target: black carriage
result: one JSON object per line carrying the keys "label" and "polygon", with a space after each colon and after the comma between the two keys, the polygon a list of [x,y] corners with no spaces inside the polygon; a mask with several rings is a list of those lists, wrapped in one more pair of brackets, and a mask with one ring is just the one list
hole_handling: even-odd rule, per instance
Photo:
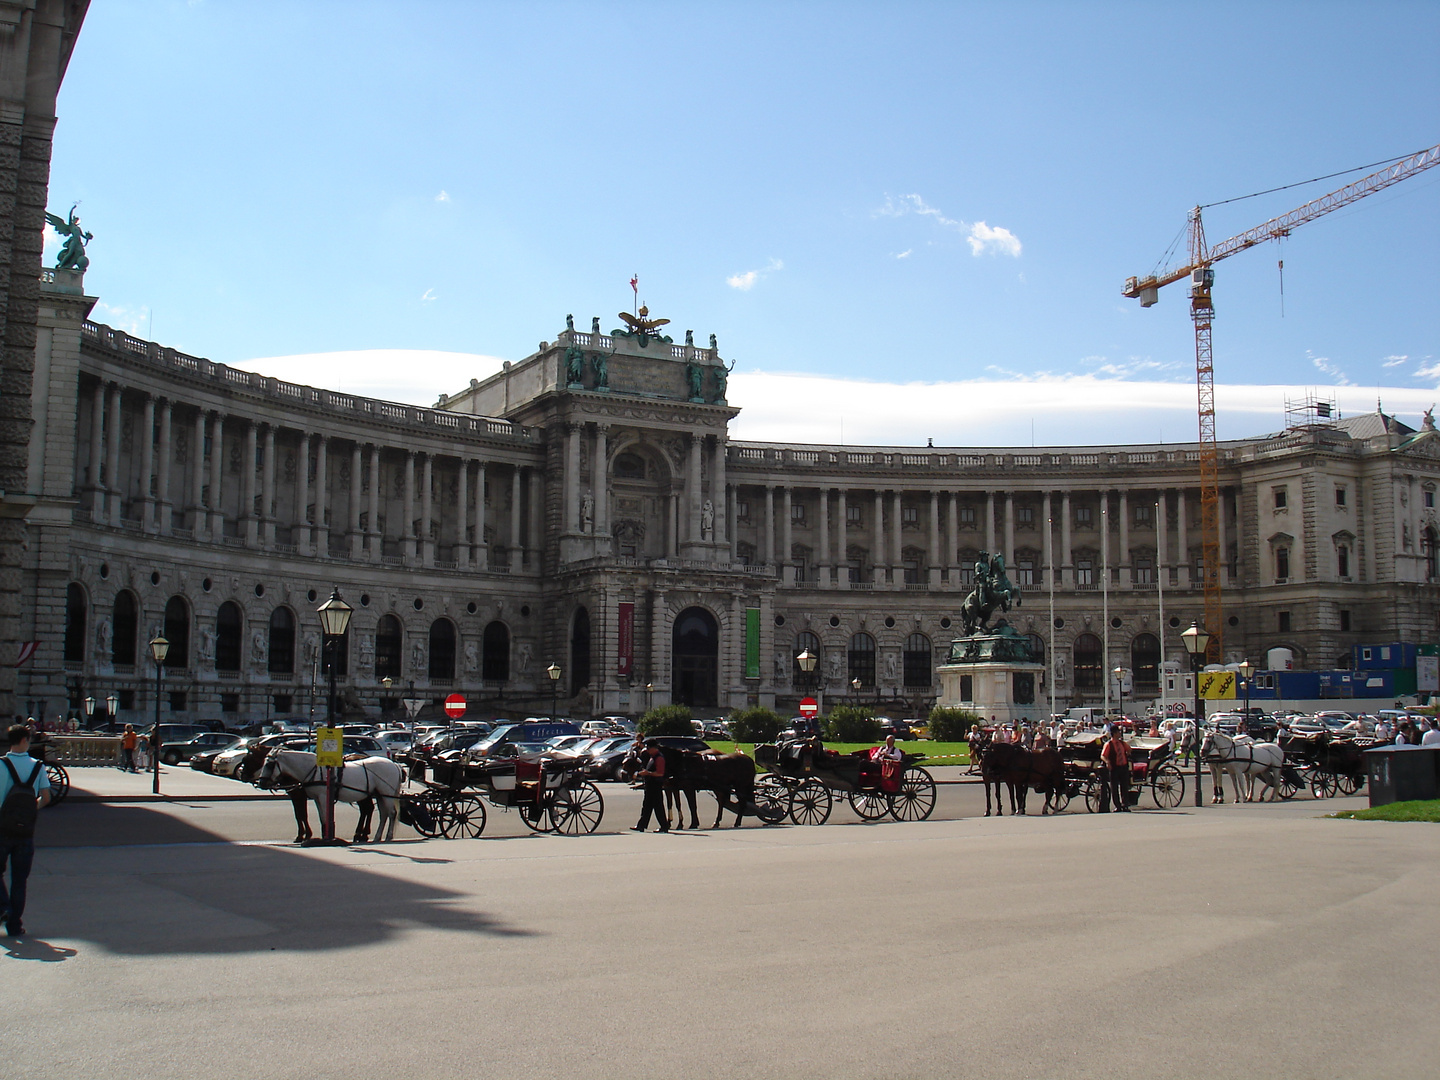
{"label": "black carriage", "polygon": [[1366,783],[1366,769],[1363,752],[1375,745],[1374,739],[1364,739],[1322,731],[1311,735],[1293,735],[1282,739],[1280,744],[1286,758],[1278,791],[1282,798],[1291,799],[1303,787],[1308,787],[1313,797],[1321,798],[1355,794]]}
{"label": "black carriage", "polygon": [[30,756],[44,765],[50,785],[50,805],[55,805],[64,800],[70,789],[70,780],[68,772],[62,764],[55,760],[55,748],[53,742],[42,732],[32,735],[29,752]]}
{"label": "black carriage", "polygon": [[[1155,805],[1162,809],[1174,809],[1184,801],[1185,775],[1175,763],[1174,751],[1169,739],[1146,736],[1132,736],[1126,740],[1129,751],[1130,772],[1126,787],[1126,806],[1137,806],[1147,787]],[[1105,802],[1101,769],[1101,753],[1104,737],[1101,733],[1086,732],[1064,738],[1060,747],[1065,769],[1065,778],[1060,789],[1052,798],[1052,805],[1061,811],[1067,807],[1071,799],[1083,796],[1088,810],[1096,813]]]}
{"label": "black carriage", "polygon": [[422,781],[422,791],[402,796],[402,818],[423,835],[472,838],[482,835],[487,821],[485,802],[504,810],[516,809],[527,826],[535,831],[577,835],[594,833],[603,818],[604,802],[598,787],[581,777],[582,763],[575,759],[522,756],[507,758],[471,758],[463,751],[442,757],[430,763],[431,780]]}
{"label": "black carriage", "polygon": [[931,774],[917,764],[923,756],[905,753],[902,761],[873,760],[871,750],[858,750],[847,755],[824,749],[817,739],[756,746],[755,759],[758,765],[769,770],[756,781],[756,807],[783,809],[795,824],[818,825],[828,821],[836,796],[846,798],[857,815],[868,822],[888,815],[899,821],[925,821],[935,809],[937,787]]}

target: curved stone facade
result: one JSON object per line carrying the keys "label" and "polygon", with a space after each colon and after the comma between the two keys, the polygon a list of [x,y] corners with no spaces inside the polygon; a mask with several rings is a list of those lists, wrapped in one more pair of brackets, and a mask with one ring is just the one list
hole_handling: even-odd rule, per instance
{"label": "curved stone facade", "polygon": [[[724,366],[716,347],[568,328],[532,355],[430,409],[371,400],[230,369],[84,320],[92,305],[78,276],[57,273],[43,286],[31,449],[25,634],[40,645],[19,676],[21,705],[51,716],[114,693],[125,716],[153,716],[156,675],[145,644],[158,633],[186,645],[165,672],[162,718],[220,717],[233,722],[309,711],[320,641],[316,608],[336,586],[355,609],[341,681],[363,708],[397,710],[400,698],[464,694],[475,711],[549,712],[552,693],[571,715],[629,712],[680,699],[709,714],[755,701],[789,710],[805,690],[880,703],[886,711],[914,715],[931,703],[978,552],[1000,551],[1025,597],[1009,621],[1043,647],[1047,678],[1035,710],[1104,700],[1111,668],[1126,667],[1134,695],[1155,696],[1161,662],[1183,659],[1177,631],[1201,616],[1196,451],[1193,445],[1043,448],[839,447],[733,442]],[[1288,646],[1300,662],[1329,668],[1359,640],[1425,639],[1436,628],[1435,499],[1440,457],[1433,428],[1415,432],[1379,414],[1221,446],[1226,658]],[[808,644],[822,659],[808,686],[792,660]]]}

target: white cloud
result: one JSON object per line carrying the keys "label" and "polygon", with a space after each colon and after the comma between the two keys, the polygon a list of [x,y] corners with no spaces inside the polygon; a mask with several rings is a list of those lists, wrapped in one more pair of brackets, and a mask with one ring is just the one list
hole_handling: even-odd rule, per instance
{"label": "white cloud", "polygon": [[422,303],[430,303],[437,299],[433,287],[427,289],[420,299]]}
{"label": "white cloud", "polygon": [[969,223],[948,216],[938,209],[927,204],[921,196],[912,193],[898,197],[887,196],[885,204],[875,211],[877,216],[899,217],[911,214],[932,218],[939,226],[964,234],[974,256],[990,253],[1019,257],[1022,252],[1021,241],[1009,230],[1002,227],[992,227],[983,221]]}
{"label": "white cloud", "polygon": [[489,355],[414,349],[372,349],[259,358],[234,362],[229,366],[283,379],[294,383],[402,403],[433,406],[440,393],[455,394],[467,387],[471,378],[485,379],[499,371],[504,360]]}
{"label": "white cloud", "polygon": [[781,260],[771,258],[766,267],[756,270],[751,270],[727,277],[726,282],[730,287],[741,291],[748,291],[761,280],[773,273],[782,269],[784,264]]}
{"label": "white cloud", "polygon": [[1336,385],[1344,386],[1351,385],[1351,381],[1346,373],[1336,365],[1331,363],[1328,357],[1316,357],[1307,350],[1307,354],[1315,368],[1324,374],[1331,376],[1335,381]]}
{"label": "white cloud", "polygon": [[1389,369],[1394,368],[1408,362],[1409,358],[1408,355],[1392,355],[1386,357],[1382,363],[1382,367]]}
{"label": "white cloud", "polygon": [[898,260],[908,258],[913,252],[913,247],[895,255],[894,258]]}
{"label": "white cloud", "polygon": [[442,189],[434,198],[434,201],[442,203],[448,203],[452,201],[451,197],[448,192]]}
{"label": "white cloud", "polygon": [[1421,379],[1429,379],[1440,378],[1440,363],[1420,367],[1413,373],[1413,377]]}
{"label": "white cloud", "polygon": [[96,303],[91,317],[94,321],[103,323],[137,337],[149,337],[151,310],[146,306],[131,307],[123,305],[112,305],[101,301]]}

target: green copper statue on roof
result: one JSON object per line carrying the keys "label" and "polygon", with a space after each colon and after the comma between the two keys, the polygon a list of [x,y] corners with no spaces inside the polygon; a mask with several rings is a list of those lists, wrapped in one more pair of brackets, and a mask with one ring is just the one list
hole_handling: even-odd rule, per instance
{"label": "green copper statue on roof", "polygon": [[59,235],[66,238],[58,257],[55,269],[64,270],[73,270],[83,273],[89,265],[89,259],[85,252],[85,245],[94,236],[90,233],[81,231],[80,220],[75,213],[78,203],[70,211],[68,221],[48,212],[45,215],[47,221]]}

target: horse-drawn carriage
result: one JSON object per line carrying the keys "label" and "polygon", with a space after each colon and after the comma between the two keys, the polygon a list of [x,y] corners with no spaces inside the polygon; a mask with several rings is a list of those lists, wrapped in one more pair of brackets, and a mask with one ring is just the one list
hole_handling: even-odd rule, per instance
{"label": "horse-drawn carriage", "polygon": [[902,761],[873,760],[869,750],[858,750],[846,755],[824,749],[817,739],[756,746],[755,759],[759,766],[770,770],[756,781],[756,806],[782,807],[795,824],[818,825],[828,821],[836,796],[846,798],[857,815],[867,821],[877,820],[888,814],[898,821],[926,820],[934,810],[937,788],[931,773],[917,765],[923,756],[905,753]]}
{"label": "horse-drawn carriage", "polygon": [[49,780],[51,805],[58,804],[67,796],[70,788],[70,781],[68,772],[63,765],[54,759],[55,753],[54,745],[42,731],[32,736],[29,753],[32,758],[43,763]]}
{"label": "horse-drawn carriage", "polygon": [[1363,753],[1375,744],[1374,740],[1335,734],[1327,730],[1312,734],[1283,736],[1279,742],[1285,758],[1279,789],[1282,798],[1290,799],[1303,787],[1308,786],[1314,798],[1321,798],[1355,794],[1366,782],[1366,768]]}
{"label": "horse-drawn carriage", "polygon": [[[1175,809],[1184,800],[1185,776],[1174,761],[1174,752],[1169,739],[1145,736],[1135,736],[1128,739],[1130,771],[1126,786],[1126,806],[1136,806],[1147,787],[1155,806],[1164,809]],[[1065,770],[1065,781],[1052,800],[1057,809],[1063,810],[1072,798],[1083,796],[1088,810],[1095,813],[1107,802],[1101,772],[1101,753],[1104,736],[1096,731],[1074,734],[1064,739],[1060,748]]]}
{"label": "horse-drawn carriage", "polygon": [[538,832],[551,831],[568,835],[593,834],[603,818],[604,804],[599,788],[580,776],[584,764],[573,758],[525,757],[472,759],[462,751],[455,759],[437,759],[431,765],[432,780],[423,781],[420,793],[402,795],[401,818],[423,835],[473,838],[482,835],[487,821],[485,802],[504,810],[517,809],[526,826]]}

